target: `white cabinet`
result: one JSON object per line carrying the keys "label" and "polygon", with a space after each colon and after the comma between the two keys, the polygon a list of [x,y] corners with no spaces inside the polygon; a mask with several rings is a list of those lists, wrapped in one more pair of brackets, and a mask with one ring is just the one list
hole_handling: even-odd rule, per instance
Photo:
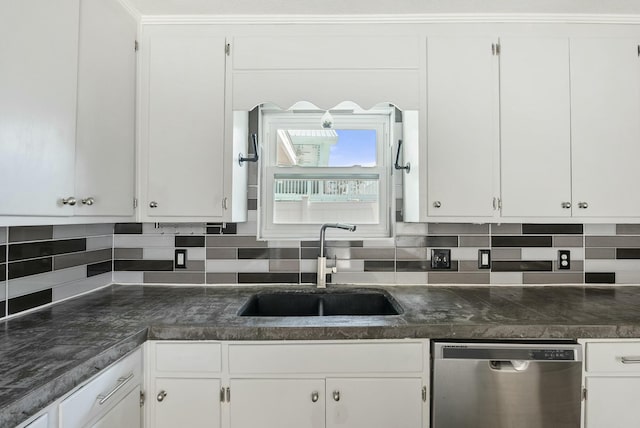
{"label": "white cabinet", "polygon": [[640,418],[640,409],[637,405],[640,401],[640,340],[585,340],[584,344],[585,348],[584,376],[585,399],[584,401],[583,428],[598,428],[602,427],[625,428],[638,425]]}
{"label": "white cabinet", "polygon": [[64,216],[73,215],[73,207],[61,205],[61,200],[74,195],[74,178],[79,12],[79,0],[7,0],[0,2],[0,37],[4,42],[0,44],[0,124],[0,215]]}
{"label": "white cabinet", "polygon": [[325,383],[323,379],[257,379],[231,379],[230,386],[232,393],[231,400],[229,404],[230,414],[230,427],[237,428],[250,428],[254,427],[269,428],[317,428],[325,426]]}
{"label": "white cabinet", "polygon": [[210,26],[151,25],[144,28],[144,37],[142,46],[141,155],[141,189],[140,198],[143,220],[156,221],[222,220],[225,213],[225,171],[231,168],[231,157],[225,165],[225,135],[225,37],[216,35]]}
{"label": "white cabinet", "polygon": [[64,399],[59,406],[59,428],[78,428],[94,425],[104,427],[110,426],[106,422],[120,420],[127,421],[127,424],[113,426],[125,426],[129,428],[141,427],[140,390],[143,381],[142,360],[142,351],[139,349],[133,353],[110,366],[88,381],[84,385]]}
{"label": "white cabinet", "polygon": [[485,37],[453,37],[432,37],[427,39],[427,189],[428,197],[426,210],[428,217],[475,217],[490,218],[494,216],[494,199],[498,196],[497,187],[498,159],[498,60],[491,50],[497,39]]}
{"label": "white cabinet", "polygon": [[0,76],[0,182],[5,183],[0,189],[0,215],[23,216],[71,216],[75,215],[132,216],[134,177],[135,61],[134,44],[138,25],[117,0],[64,0],[53,2],[34,0],[18,1],[10,0],[0,3],[0,36],[12,42],[0,44],[0,55],[3,59]]}
{"label": "white cabinet", "polygon": [[500,104],[501,144],[501,216],[506,217],[566,217],[571,215],[571,142],[569,62],[569,39],[565,37],[502,37],[500,41]]}
{"label": "white cabinet", "polygon": [[80,30],[78,76],[77,133],[75,164],[75,214],[85,216],[133,216],[134,180],[135,97],[136,63],[135,43],[137,32],[137,23],[117,0],[82,0],[80,6]]}
{"label": "white cabinet", "polygon": [[571,40],[571,95],[574,215],[582,217],[640,217],[640,194],[637,190],[637,184],[640,180],[640,169],[637,164],[640,154],[640,61],[638,54],[639,39],[615,38],[575,38]]}
{"label": "white cabinet", "polygon": [[180,426],[217,428],[221,426],[221,394],[222,350],[219,342],[194,342],[150,341],[145,345],[147,350],[148,395],[147,406],[147,427],[170,428]]}

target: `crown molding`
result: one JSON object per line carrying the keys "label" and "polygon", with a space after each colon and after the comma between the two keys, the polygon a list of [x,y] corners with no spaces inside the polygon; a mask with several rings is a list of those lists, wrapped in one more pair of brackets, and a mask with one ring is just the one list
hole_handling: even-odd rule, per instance
{"label": "crown molding", "polygon": [[[142,15],[140,23],[149,25],[156,24],[272,24],[419,24],[454,23],[563,23],[582,24],[640,24],[640,15],[604,14],[499,14],[470,13],[466,14],[396,14],[374,15]],[[128,0],[118,0],[124,3]]]}
{"label": "crown molding", "polygon": [[142,15],[139,10],[135,7],[134,7],[130,1],[131,0],[117,0],[126,11],[139,23],[142,19]]}

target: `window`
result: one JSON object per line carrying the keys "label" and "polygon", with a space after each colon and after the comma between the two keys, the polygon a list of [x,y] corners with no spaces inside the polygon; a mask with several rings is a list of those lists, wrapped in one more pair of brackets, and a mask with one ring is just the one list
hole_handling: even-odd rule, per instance
{"label": "window", "polygon": [[[320,225],[324,223],[351,223],[358,225],[356,237],[390,237],[390,163],[391,119],[395,109],[389,108],[367,111],[330,111],[331,127],[327,127],[327,117],[324,111],[284,111],[262,108],[261,113],[261,135],[263,151],[263,159],[260,175],[259,237],[266,239],[317,239]],[[354,235],[350,234],[345,238],[354,239]]]}

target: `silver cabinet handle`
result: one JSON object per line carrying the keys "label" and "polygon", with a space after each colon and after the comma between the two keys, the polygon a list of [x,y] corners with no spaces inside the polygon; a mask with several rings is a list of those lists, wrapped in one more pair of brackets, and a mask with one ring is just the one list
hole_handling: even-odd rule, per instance
{"label": "silver cabinet handle", "polygon": [[90,206],[94,204],[95,202],[94,198],[93,197],[89,197],[89,198],[82,199],[81,201],[83,205],[87,205]]}
{"label": "silver cabinet handle", "polygon": [[97,400],[99,400],[99,405],[103,405],[106,402],[118,391],[134,377],[134,373],[131,373],[127,376],[118,378],[118,383],[115,388],[108,393],[103,395],[103,394],[97,396]]}
{"label": "silver cabinet handle", "polygon": [[561,206],[562,206],[563,209],[570,209],[571,207],[571,203],[569,202],[562,202]]}
{"label": "silver cabinet handle", "polygon": [[62,204],[65,205],[73,206],[76,205],[77,202],[75,198],[73,197],[69,197],[67,198],[63,198],[62,200]]}
{"label": "silver cabinet handle", "polygon": [[338,402],[339,400],[340,402],[340,391],[336,390],[337,391],[333,391],[333,393],[332,393],[334,401]]}
{"label": "silver cabinet handle", "polygon": [[586,202],[579,202],[578,204],[578,208],[585,209],[589,208],[588,207],[588,203]]}
{"label": "silver cabinet handle", "polygon": [[624,364],[640,364],[640,356],[632,356],[628,357],[622,356],[621,358],[620,356],[620,361]]}
{"label": "silver cabinet handle", "polygon": [[163,390],[161,390],[156,397],[158,402],[162,402],[165,398],[167,396],[167,392]]}
{"label": "silver cabinet handle", "polygon": [[311,395],[311,400],[314,404],[315,403],[319,400],[319,395],[318,391],[313,391]]}
{"label": "silver cabinet handle", "polygon": [[158,207],[158,203],[156,201],[152,201],[149,203],[149,207],[152,208],[156,208]]}
{"label": "silver cabinet handle", "polygon": [[435,201],[433,204],[434,207],[436,208],[440,208],[442,205],[440,201]]}

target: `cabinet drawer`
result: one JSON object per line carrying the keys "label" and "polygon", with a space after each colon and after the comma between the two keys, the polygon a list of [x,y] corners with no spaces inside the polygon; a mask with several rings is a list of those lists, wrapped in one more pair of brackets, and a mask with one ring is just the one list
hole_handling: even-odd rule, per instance
{"label": "cabinet drawer", "polygon": [[586,371],[591,372],[609,372],[630,373],[634,372],[640,374],[640,342],[601,342],[597,343],[587,343],[586,348]]}
{"label": "cabinet drawer", "polygon": [[322,343],[234,344],[229,345],[229,369],[232,374],[243,374],[258,373],[262,374],[281,373],[374,373],[378,372],[397,373],[422,372],[426,363],[423,353],[423,344],[419,342],[411,342],[405,343],[396,342],[392,343],[332,343],[326,344]]}
{"label": "cabinet drawer", "polygon": [[119,402],[132,388],[142,383],[142,350],[138,350],[103,371],[63,401],[59,408],[60,428],[67,428],[83,427],[86,423],[107,411],[115,404]]}
{"label": "cabinet drawer", "polygon": [[221,345],[218,343],[195,343],[191,342],[175,343],[170,343],[155,342],[155,368],[157,372],[214,372],[216,373],[221,371]]}

